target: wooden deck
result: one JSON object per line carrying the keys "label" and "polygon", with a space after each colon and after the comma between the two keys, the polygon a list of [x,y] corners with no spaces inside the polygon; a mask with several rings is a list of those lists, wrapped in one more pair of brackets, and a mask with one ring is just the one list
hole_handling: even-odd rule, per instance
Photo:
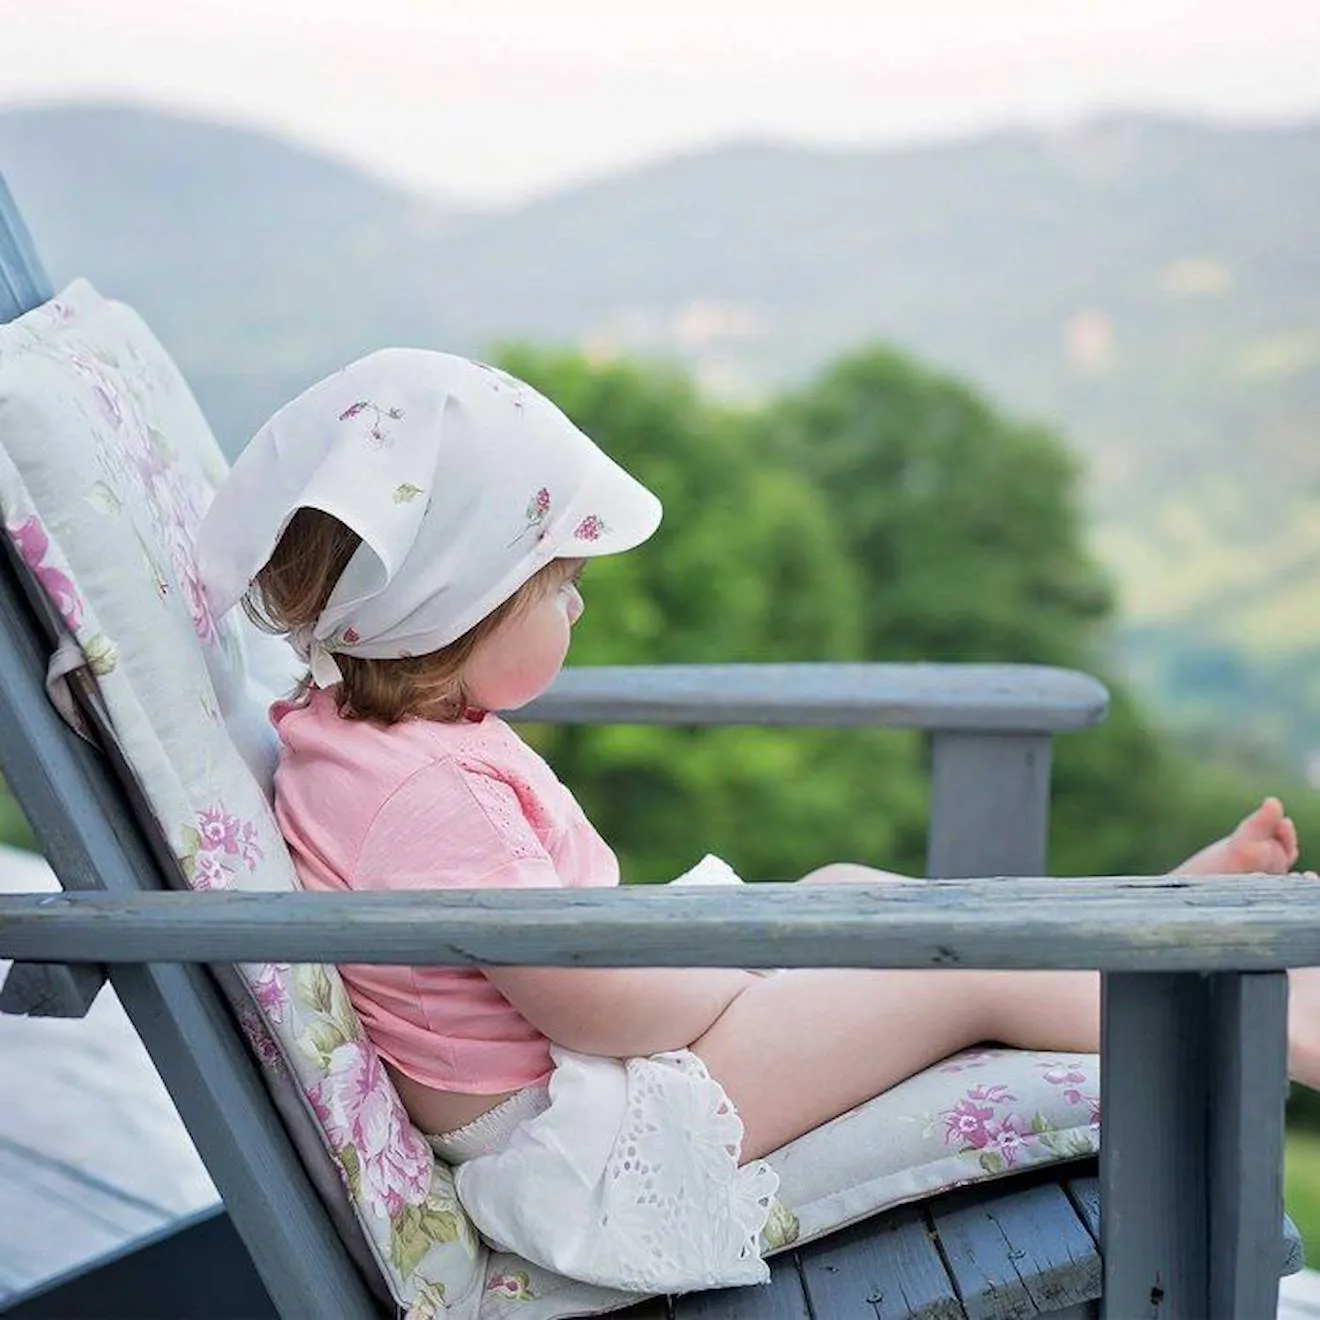
{"label": "wooden deck", "polygon": [[990,1201],[976,1191],[953,1193],[921,1206],[904,1207],[882,1216],[880,1232],[871,1220],[775,1260],[770,1290],[750,1289],[693,1294],[668,1307],[655,1303],[623,1313],[630,1320],[765,1320],[1009,1320],[1046,1315],[1062,1320],[1090,1320],[1097,1315],[1102,1276],[1097,1246],[1098,1182],[1092,1173],[1072,1178],[1045,1175],[1027,1182],[1009,1198]]}
{"label": "wooden deck", "polygon": [[[85,1020],[31,1019],[0,1016],[0,1302],[86,1260],[215,1201],[216,1192],[140,1042],[113,994],[102,994]],[[58,891],[58,885],[41,859],[0,847],[0,892]]]}

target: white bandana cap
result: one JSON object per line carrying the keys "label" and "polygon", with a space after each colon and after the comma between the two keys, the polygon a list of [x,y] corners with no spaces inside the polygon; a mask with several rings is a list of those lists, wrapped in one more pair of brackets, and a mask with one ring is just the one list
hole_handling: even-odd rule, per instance
{"label": "white bandana cap", "polygon": [[606,455],[542,394],[498,369],[435,351],[394,348],[372,353],[311,387],[277,412],[254,436],[211,505],[199,531],[196,559],[210,606],[218,618],[238,603],[299,508],[315,508],[334,516],[362,538],[314,626],[290,640],[322,688],[341,680],[333,653],[369,658],[398,658],[429,653],[457,640],[553,559],[591,557],[628,550],[651,536],[661,519],[661,502]]}

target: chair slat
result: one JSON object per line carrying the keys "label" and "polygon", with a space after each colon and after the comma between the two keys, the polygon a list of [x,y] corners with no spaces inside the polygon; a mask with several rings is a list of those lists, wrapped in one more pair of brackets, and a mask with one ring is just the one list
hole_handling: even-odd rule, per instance
{"label": "chair slat", "polygon": [[865,1317],[869,1320],[965,1320],[965,1313],[920,1207],[908,1206],[894,1211],[877,1220],[864,1221],[802,1251],[802,1276],[815,1317]]}
{"label": "chair slat", "polygon": [[1101,1295],[1101,1265],[1095,1243],[1061,1187],[1051,1181],[988,1202],[982,1198],[960,1194],[931,1206],[931,1215],[949,1268],[969,1320],[1011,1320],[1056,1312],[1088,1303]]}
{"label": "chair slat", "polygon": [[698,1292],[672,1298],[674,1320],[819,1320],[820,1313],[814,1313],[808,1304],[806,1294],[795,1253],[787,1253],[771,1261],[771,1280],[768,1286]]}

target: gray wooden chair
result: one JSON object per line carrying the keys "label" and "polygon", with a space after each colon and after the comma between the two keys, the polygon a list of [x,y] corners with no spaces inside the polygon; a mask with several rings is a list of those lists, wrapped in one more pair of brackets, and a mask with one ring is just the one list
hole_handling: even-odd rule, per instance
{"label": "gray wooden chair", "polygon": [[[583,892],[556,915],[537,894],[351,896],[161,892],[169,866],[124,765],[71,732],[47,700],[44,681],[59,622],[23,564],[8,550],[0,567],[0,765],[67,893],[0,898],[0,955],[18,960],[3,990],[5,1011],[77,1014],[108,978],[129,1012],[223,1197],[224,1212],[200,1215],[12,1306],[12,1316],[372,1316],[383,1312],[335,1233],[206,966],[237,961],[713,965],[1100,967],[1104,980],[1105,1139],[1098,1172],[1078,1166],[958,1192],[878,1217],[776,1260],[772,1286],[642,1304],[628,1315],[703,1317],[967,1316],[1260,1317],[1274,1315],[1279,1274],[1298,1266],[1296,1235],[1280,1234],[1286,966],[1320,963],[1320,890],[1264,879],[970,879],[1044,874],[1051,737],[1102,719],[1107,697],[1092,679],[1053,670],[977,666],[799,666],[569,670],[528,716],[548,721],[783,724],[920,728],[931,736],[930,884],[896,889],[756,887],[752,893]],[[0,322],[48,299],[51,291],[12,201],[0,181]],[[100,719],[91,685],[74,683],[89,725]]]}

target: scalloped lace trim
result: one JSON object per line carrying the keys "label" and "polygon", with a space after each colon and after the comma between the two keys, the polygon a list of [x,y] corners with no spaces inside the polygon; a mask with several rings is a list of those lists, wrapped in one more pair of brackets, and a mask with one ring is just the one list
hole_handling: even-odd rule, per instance
{"label": "scalloped lace trim", "polygon": [[570,1278],[611,1288],[650,1293],[763,1283],[770,1273],[761,1256],[761,1235],[774,1207],[779,1177],[763,1160],[738,1165],[744,1127],[727,1095],[696,1056],[685,1050],[617,1062],[556,1049],[550,1108],[513,1131],[505,1148],[462,1164],[455,1173],[460,1199],[483,1234],[496,1246]]}

